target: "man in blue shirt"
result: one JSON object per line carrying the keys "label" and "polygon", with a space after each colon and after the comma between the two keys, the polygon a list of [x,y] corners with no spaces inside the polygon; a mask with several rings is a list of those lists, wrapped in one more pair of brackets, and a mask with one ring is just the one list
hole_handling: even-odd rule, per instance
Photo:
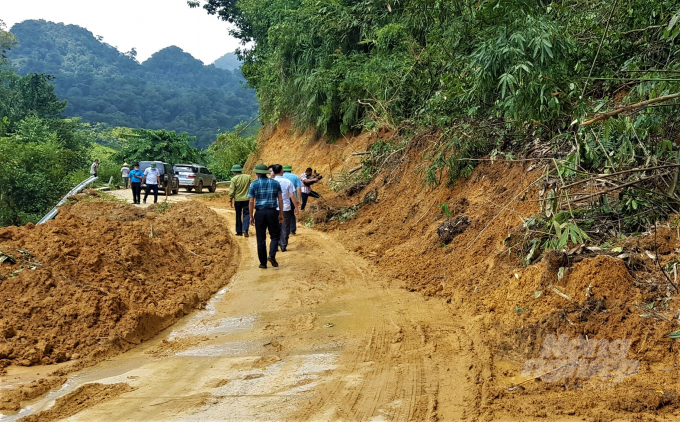
{"label": "man in blue shirt", "polygon": [[[291,173],[293,170],[291,165],[286,165],[282,167],[284,172],[283,176],[291,182],[296,191],[295,195],[298,202],[301,201],[301,191],[302,183],[300,179],[297,175]],[[290,231],[292,235],[296,235],[296,223],[295,208],[293,204],[292,209],[293,213],[291,214]]]}
{"label": "man in blue shirt", "polygon": [[[267,260],[275,267],[279,267],[275,258],[280,239],[280,225],[284,219],[283,211],[284,207],[282,195],[282,190],[280,184],[276,181],[267,177],[269,170],[265,164],[258,164],[254,170],[258,177],[255,181],[251,183],[248,193],[250,199],[249,208],[251,225],[255,226],[257,243],[258,256],[260,263],[259,268],[267,268]],[[266,234],[267,229],[269,232],[271,240],[269,252],[267,257]]]}
{"label": "man in blue shirt", "polygon": [[144,174],[139,168],[139,164],[137,163],[133,165],[133,170],[130,171],[128,175],[130,179],[133,196],[133,204],[140,204],[141,198],[141,182]]}

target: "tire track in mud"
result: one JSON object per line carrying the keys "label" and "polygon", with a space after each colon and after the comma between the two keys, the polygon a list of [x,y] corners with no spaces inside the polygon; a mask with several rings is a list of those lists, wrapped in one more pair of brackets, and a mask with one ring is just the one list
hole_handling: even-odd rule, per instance
{"label": "tire track in mud", "polygon": [[[216,297],[209,310],[193,314],[172,330],[107,364],[105,372],[94,367],[87,371],[90,382],[127,382],[134,390],[79,412],[73,420],[246,420],[364,420],[368,421],[435,420],[471,420],[479,416],[485,395],[479,383],[484,365],[467,330],[473,323],[472,337],[480,326],[466,316],[462,307],[406,291],[371,268],[369,263],[345,250],[341,244],[325,233],[302,228],[285,254],[281,254],[281,267],[264,271],[256,269],[255,238],[241,239],[242,256],[238,274],[221,296]],[[234,216],[230,210],[214,209],[228,219],[231,228]],[[231,352],[227,346],[245,344],[243,351]],[[226,322],[237,324],[237,330],[223,331]],[[117,370],[121,362],[128,362],[131,369]],[[192,327],[203,328],[195,333]]]}
{"label": "tire track in mud", "polygon": [[[477,356],[464,327],[463,318],[453,316],[449,306],[436,299],[427,300],[418,295],[390,287],[383,281],[383,288],[373,297],[370,315],[365,316],[373,322],[363,338],[356,338],[351,346],[347,347],[331,380],[319,388],[319,396],[312,406],[312,413],[300,412],[300,418],[312,418],[350,420],[459,420],[466,416],[477,417],[482,394],[477,385],[478,376],[468,376],[468,367],[481,367],[475,360]],[[370,285],[381,277],[364,269],[358,288],[363,284]],[[470,345],[470,350],[464,351],[461,340]],[[361,352],[351,354],[352,349]]]}

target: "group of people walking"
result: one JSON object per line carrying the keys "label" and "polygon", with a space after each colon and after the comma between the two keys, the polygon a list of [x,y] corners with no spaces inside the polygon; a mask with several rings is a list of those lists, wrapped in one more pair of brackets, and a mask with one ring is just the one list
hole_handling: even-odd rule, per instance
{"label": "group of people walking", "polygon": [[[297,230],[297,216],[300,210],[304,210],[308,197],[312,193],[311,186],[320,179],[312,177],[312,169],[309,168],[299,176],[292,173],[293,168],[289,165],[283,166],[279,164],[270,165],[258,164],[253,171],[257,177],[256,181],[251,181],[251,177],[243,172],[243,168],[238,165],[234,165],[231,170],[234,174],[231,181],[229,197],[231,206],[236,210],[236,236],[249,237],[249,227],[255,227],[257,242],[258,259],[260,263],[259,268],[267,268],[268,263],[277,268],[276,251],[286,252],[290,235],[295,235]],[[266,239],[267,231],[270,236],[270,243],[268,252]]]}

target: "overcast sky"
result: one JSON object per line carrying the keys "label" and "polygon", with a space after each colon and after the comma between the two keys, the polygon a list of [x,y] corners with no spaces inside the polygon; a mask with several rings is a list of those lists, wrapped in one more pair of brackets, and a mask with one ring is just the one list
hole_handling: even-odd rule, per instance
{"label": "overcast sky", "polygon": [[126,52],[135,47],[138,54],[137,58],[140,62],[146,60],[149,56],[163,48],[176,45],[208,65],[226,53],[233,51],[239,46],[238,41],[228,35],[228,23],[221,21],[215,16],[210,16],[201,8],[192,9],[187,6],[186,0],[0,0],[0,18],[10,28],[16,23],[29,19],[42,19],[59,23],[74,24],[87,28],[95,35],[103,36],[105,42],[117,47],[122,52]]}

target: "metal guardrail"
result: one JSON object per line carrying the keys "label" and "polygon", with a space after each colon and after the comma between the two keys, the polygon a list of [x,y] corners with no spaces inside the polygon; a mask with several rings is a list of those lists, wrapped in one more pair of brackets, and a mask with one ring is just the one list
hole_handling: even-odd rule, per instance
{"label": "metal guardrail", "polygon": [[82,182],[67,193],[50,212],[49,212],[36,224],[43,224],[48,221],[54,218],[58,213],[58,208],[65,203],[68,198],[78,193],[84,189],[88,185],[98,180],[98,177],[92,176]]}

